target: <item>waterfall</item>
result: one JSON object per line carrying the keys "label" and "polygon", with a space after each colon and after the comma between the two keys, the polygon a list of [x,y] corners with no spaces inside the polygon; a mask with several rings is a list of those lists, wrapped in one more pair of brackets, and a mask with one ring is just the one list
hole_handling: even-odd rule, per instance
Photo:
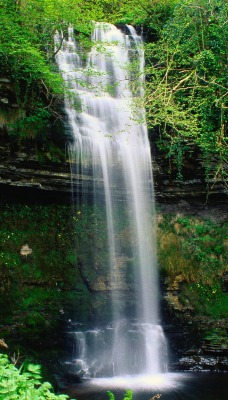
{"label": "waterfall", "polygon": [[[158,284],[156,250],[156,231],[152,163],[143,104],[144,58],[142,40],[133,27],[126,25],[124,33],[115,26],[105,23],[95,23],[92,38],[93,45],[86,60],[80,56],[80,49],[74,37],[73,27],[69,27],[68,38],[63,40],[63,44],[56,56],[59,68],[66,84],[65,109],[74,140],[69,146],[73,178],[72,182],[73,190],[77,192],[78,182],[82,180],[82,189],[75,194],[77,210],[82,202],[86,202],[88,194],[93,198],[94,207],[105,202],[106,216],[108,259],[109,269],[108,278],[111,295],[112,313],[108,325],[98,328],[77,331],[77,326],[71,333],[78,351],[73,360],[76,369],[77,365],[83,366],[84,376],[116,375],[145,373],[153,374],[165,371],[166,355],[165,337],[159,323],[158,306]],[[123,293],[127,289],[122,264],[124,258],[121,252],[119,206],[124,208],[124,217],[128,222],[129,243],[132,245],[128,253],[132,263],[134,305],[129,308]],[[62,39],[58,32],[55,38],[57,45]],[[90,255],[94,244],[90,243]],[[88,176],[92,179],[82,179]]]}

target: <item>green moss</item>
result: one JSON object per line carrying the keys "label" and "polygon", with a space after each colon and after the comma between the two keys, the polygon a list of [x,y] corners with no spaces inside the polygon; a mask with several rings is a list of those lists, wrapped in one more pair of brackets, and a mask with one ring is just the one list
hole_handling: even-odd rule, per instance
{"label": "green moss", "polygon": [[[89,307],[90,301],[86,298],[87,290],[84,286],[77,268],[72,265],[76,262],[75,251],[74,223],[71,217],[71,208],[67,206],[40,206],[12,205],[1,204],[0,209],[0,234],[2,239],[0,245],[0,293],[1,321],[2,325],[19,326],[20,333],[29,335],[32,331],[35,337],[41,333],[43,329],[54,329],[56,323],[66,308],[66,318],[71,306],[80,309],[81,303],[79,297],[83,298]],[[32,250],[32,254],[25,256],[20,254],[22,246],[27,243]]]}
{"label": "green moss", "polygon": [[183,278],[180,290],[180,301],[185,305],[191,305],[197,315],[207,315],[215,319],[226,317],[228,310],[228,301],[227,294],[223,292],[222,284],[223,282],[223,275],[227,270],[228,261],[227,252],[228,241],[227,236],[227,222],[217,223],[211,220],[193,216],[167,215],[159,215],[158,242],[158,255],[160,267],[162,274],[167,277],[170,283],[174,282],[177,275],[182,275]]}

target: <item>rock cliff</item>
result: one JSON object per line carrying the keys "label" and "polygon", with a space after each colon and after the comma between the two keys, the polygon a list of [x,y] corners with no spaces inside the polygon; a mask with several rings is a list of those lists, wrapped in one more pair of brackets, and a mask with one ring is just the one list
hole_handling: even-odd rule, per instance
{"label": "rock cliff", "polygon": [[[70,163],[66,155],[65,162],[58,162],[48,159],[40,161],[35,148],[26,148],[12,153],[8,144],[1,140],[0,153],[0,188],[2,197],[12,194],[18,197],[24,196],[25,192],[44,198],[52,196],[63,201],[69,201],[71,194],[71,178]],[[225,183],[221,181],[212,182],[206,182],[200,160],[187,164],[184,169],[184,177],[182,181],[176,180],[176,172],[174,167],[172,174],[169,171],[169,165],[168,161],[162,158],[161,154],[155,153],[153,162],[154,180],[156,198],[158,202],[173,202],[185,199],[189,201],[199,201],[205,204],[207,196],[207,191],[209,188],[209,197],[212,201],[221,202],[227,201],[227,189]],[[91,176],[77,176],[75,180],[79,193],[83,179],[91,183],[91,192],[92,190],[92,181]]]}

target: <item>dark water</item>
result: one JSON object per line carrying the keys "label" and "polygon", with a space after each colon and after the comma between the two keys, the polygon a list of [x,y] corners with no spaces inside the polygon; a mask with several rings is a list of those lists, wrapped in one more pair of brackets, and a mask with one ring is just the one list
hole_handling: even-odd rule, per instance
{"label": "dark water", "polygon": [[161,394],[160,400],[228,400],[228,373],[212,373],[208,372],[190,373],[185,373],[173,373],[160,375],[152,377],[146,377],[116,378],[109,378],[91,379],[68,389],[68,394],[78,400],[108,400],[107,390],[113,391],[116,400],[122,400],[127,389],[133,390],[133,400],[150,400],[157,394]]}

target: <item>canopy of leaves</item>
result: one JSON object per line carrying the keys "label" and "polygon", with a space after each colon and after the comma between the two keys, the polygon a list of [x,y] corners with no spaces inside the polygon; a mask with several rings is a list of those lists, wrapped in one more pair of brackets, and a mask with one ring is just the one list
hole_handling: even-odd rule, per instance
{"label": "canopy of leaves", "polygon": [[172,14],[160,32],[159,40],[155,43],[150,43],[146,45],[148,83],[147,87],[146,102],[148,114],[148,121],[151,127],[160,131],[160,139],[159,144],[161,148],[167,151],[169,156],[174,158],[179,167],[179,173],[181,177],[181,165],[184,152],[191,152],[193,146],[197,146],[202,156],[208,180],[220,178],[225,178],[226,172],[225,168],[228,154],[227,139],[225,135],[227,120],[227,96],[228,92],[227,85],[228,80],[227,67],[228,54],[227,43],[228,30],[227,17],[228,8],[227,3],[220,0],[184,0],[177,4]]}
{"label": "canopy of leaves", "polygon": [[16,123],[13,128],[20,136],[33,137],[43,130],[50,116],[54,112],[56,99],[63,94],[63,83],[61,77],[56,68],[54,57],[55,50],[53,40],[53,35],[57,29],[65,31],[70,24],[74,25],[79,37],[86,46],[92,25],[91,21],[95,19],[102,19],[103,13],[97,1],[84,1],[76,0],[72,1],[68,0],[0,0],[0,78],[9,79],[16,97],[14,106],[21,111],[16,113]]}
{"label": "canopy of leaves", "polygon": [[90,50],[90,34],[93,26],[92,21],[106,21],[118,24],[131,24],[142,27],[146,43],[145,48],[147,70],[146,101],[148,123],[155,135],[159,137],[158,144],[161,150],[177,165],[180,179],[182,173],[181,168],[185,154],[197,149],[197,153],[202,158],[209,186],[215,179],[225,179],[227,158],[227,138],[225,134],[227,121],[227,65],[228,55],[227,44],[227,25],[228,4],[222,0],[112,0],[29,0],[0,0],[0,77],[10,78],[16,94],[15,102],[20,111],[16,113],[16,122],[14,129],[19,136],[33,137],[43,131],[51,115],[56,115],[56,105],[62,98],[64,86],[55,64],[54,57],[56,50],[53,44],[53,36],[56,30],[66,33],[69,23],[73,25],[78,38],[85,49]]}

